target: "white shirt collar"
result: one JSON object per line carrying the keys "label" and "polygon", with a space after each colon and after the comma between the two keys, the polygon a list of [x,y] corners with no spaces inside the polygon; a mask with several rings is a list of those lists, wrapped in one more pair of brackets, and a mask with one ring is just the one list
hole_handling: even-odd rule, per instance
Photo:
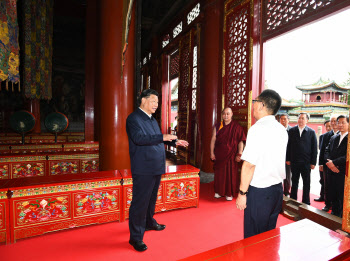
{"label": "white shirt collar", "polygon": [[265,116],[259,119],[256,123],[261,122],[262,122],[270,120],[276,120],[274,115],[268,115],[266,116]]}
{"label": "white shirt collar", "polygon": [[342,141],[348,134],[348,132],[347,132],[343,134],[339,133],[340,137],[340,138],[338,146],[340,145]]}
{"label": "white shirt collar", "polygon": [[141,108],[141,107],[138,108],[142,111],[150,118],[152,117],[152,114],[149,114],[142,109]]}
{"label": "white shirt collar", "polygon": [[298,127],[300,136],[301,136],[304,129],[305,129],[306,125],[302,128],[299,127],[299,124]]}

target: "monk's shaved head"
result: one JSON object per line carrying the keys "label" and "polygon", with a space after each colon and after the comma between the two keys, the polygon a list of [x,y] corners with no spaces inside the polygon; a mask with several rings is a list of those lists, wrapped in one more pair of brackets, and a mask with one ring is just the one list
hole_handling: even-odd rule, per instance
{"label": "monk's shaved head", "polygon": [[233,114],[233,112],[231,108],[229,107],[228,107],[224,108],[224,110],[222,112],[222,114],[226,111],[232,112],[230,113]]}

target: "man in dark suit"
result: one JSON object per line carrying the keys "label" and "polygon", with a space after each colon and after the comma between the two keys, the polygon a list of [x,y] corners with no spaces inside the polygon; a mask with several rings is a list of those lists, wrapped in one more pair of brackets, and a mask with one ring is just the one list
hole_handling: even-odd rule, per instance
{"label": "man in dark suit", "polygon": [[341,115],[337,118],[339,133],[331,137],[328,147],[326,148],[325,157],[327,160],[326,164],[329,170],[328,174],[330,182],[330,195],[332,203],[332,214],[342,218],[343,210],[344,186],[346,167],[346,159],[348,138],[348,134],[349,120],[348,116]]}
{"label": "man in dark suit", "polygon": [[[324,190],[324,179],[323,166],[319,165],[320,166],[319,170],[320,176],[320,181],[319,181],[321,185],[320,196],[319,198],[315,198],[314,201],[321,202],[325,201]],[[319,149],[321,150],[324,135],[329,131],[331,131],[332,130],[330,120],[326,120],[324,123],[325,129],[326,129],[326,133],[320,135],[319,140]],[[320,152],[319,158],[321,157],[321,153]]]}
{"label": "man in dark suit", "polygon": [[[283,187],[285,197],[290,195],[291,181],[291,166],[286,164],[286,177],[283,182]],[[286,129],[287,133],[288,133],[291,127],[289,124],[289,115],[286,113],[284,113],[280,115],[280,122]]]}
{"label": "man in dark suit", "polygon": [[286,164],[291,166],[292,176],[292,181],[291,198],[297,200],[298,185],[300,176],[301,175],[303,182],[303,191],[302,202],[306,204],[310,205],[310,184],[311,180],[310,177],[311,169],[315,168],[317,157],[317,140],[315,131],[307,126],[306,125],[309,119],[309,114],[305,113],[300,113],[298,117],[298,125],[293,127],[289,131],[289,137],[287,149],[286,160]]}
{"label": "man in dark suit", "polygon": [[337,133],[338,129],[337,122],[337,117],[339,117],[335,115],[331,115],[330,122],[332,129],[323,135],[322,142],[320,145],[319,165],[319,169],[323,172],[324,188],[324,193],[325,205],[323,209],[322,210],[327,212],[331,209],[332,205],[330,194],[330,184],[328,172],[329,172],[328,168],[326,164],[327,160],[325,158],[325,151],[327,147],[332,136]]}
{"label": "man in dark suit", "polygon": [[149,89],[145,89],[141,94],[139,101],[140,107],[128,116],[126,123],[126,129],[129,141],[129,150],[133,183],[133,196],[129,212],[129,222],[130,238],[129,243],[138,251],[143,251],[148,248],[143,241],[144,232],[148,230],[155,230],[159,231],[165,229],[165,225],[158,224],[153,217],[155,210],[155,206],[159,187],[161,179],[161,175],[165,173],[165,154],[164,143],[174,146],[188,146],[187,141],[177,140],[177,136],[169,134],[162,134],[160,130],[157,122],[152,115],[158,107],[158,94],[155,90]]}

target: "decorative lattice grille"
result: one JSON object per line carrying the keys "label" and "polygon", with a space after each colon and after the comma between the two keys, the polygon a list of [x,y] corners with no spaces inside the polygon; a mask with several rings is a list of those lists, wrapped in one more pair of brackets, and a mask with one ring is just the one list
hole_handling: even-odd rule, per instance
{"label": "decorative lattice grille", "polygon": [[179,69],[179,54],[178,52],[176,53],[170,57],[170,78],[173,79],[177,77],[178,77]]}
{"label": "decorative lattice grille", "polygon": [[196,16],[197,18],[200,12],[200,3],[198,3],[190,12],[189,14],[188,12],[187,19],[187,24],[190,24],[194,19],[195,21]]}
{"label": "decorative lattice grille", "polygon": [[344,0],[282,0],[264,0],[264,26],[263,31],[264,37],[267,37],[280,29],[288,27],[306,18],[308,18],[314,14],[326,9],[330,8],[342,2]]}
{"label": "decorative lattice grille", "polygon": [[226,70],[225,93],[225,106],[234,107],[247,107],[247,101],[249,74],[249,36],[250,32],[249,28],[250,24],[250,8],[249,3],[243,6],[234,10],[231,14],[226,17],[227,28],[226,37],[226,57],[225,66]]}
{"label": "decorative lattice grille", "polygon": [[186,46],[182,49],[180,65],[181,69],[181,73],[180,80],[181,89],[179,91],[179,95],[182,99],[179,99],[179,110],[187,111],[188,90],[189,86],[189,80],[190,74],[189,76],[190,56],[190,52],[188,44],[187,46]]}
{"label": "decorative lattice grille", "polygon": [[163,48],[168,45],[170,41],[170,37],[168,33],[166,36],[165,34],[165,38],[164,36],[162,43],[162,48]]}
{"label": "decorative lattice grille", "polygon": [[182,32],[182,22],[180,22],[173,30],[173,38],[175,38],[178,34]]}

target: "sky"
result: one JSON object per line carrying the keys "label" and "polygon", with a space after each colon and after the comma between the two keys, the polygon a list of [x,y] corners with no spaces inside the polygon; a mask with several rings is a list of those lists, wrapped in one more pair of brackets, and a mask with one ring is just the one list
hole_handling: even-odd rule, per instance
{"label": "sky", "polygon": [[264,47],[265,57],[265,82],[269,88],[275,90],[285,99],[301,99],[301,91],[295,88],[296,86],[313,84],[321,78],[327,80],[333,80],[338,84],[342,84],[349,78],[350,66],[350,35],[347,30],[350,26],[350,9],[297,29],[291,32],[267,41]]}

